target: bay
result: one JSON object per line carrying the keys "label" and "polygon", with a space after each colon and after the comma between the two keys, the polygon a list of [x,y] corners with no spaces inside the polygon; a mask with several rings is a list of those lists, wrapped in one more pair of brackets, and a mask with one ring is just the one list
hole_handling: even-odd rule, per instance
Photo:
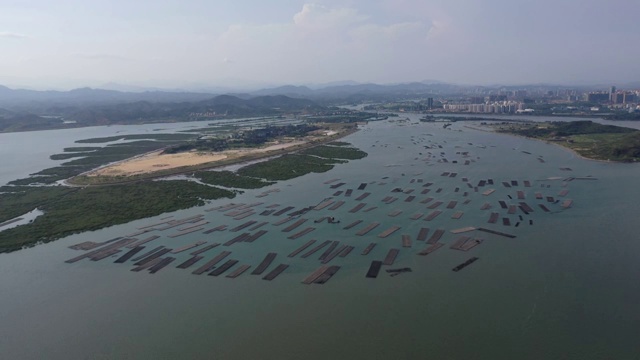
{"label": "bay", "polygon": [[[235,279],[193,274],[170,266],[155,274],[130,272],[130,264],[113,264],[114,258],[70,264],[63,262],[81,253],[67,247],[83,241],[102,241],[132,233],[169,215],[179,218],[203,214],[209,228],[221,224],[238,225],[251,219],[274,222],[282,217],[256,215],[237,221],[221,213],[204,209],[231,202],[223,199],[204,206],[73,236],[18,252],[0,255],[0,356],[13,359],[126,358],[314,359],[407,358],[472,359],[634,358],[637,354],[640,289],[638,284],[640,243],[635,240],[639,229],[634,217],[640,210],[635,182],[639,174],[638,165],[588,161],[553,144],[469,129],[461,121],[444,130],[441,124],[417,123],[418,115],[407,115],[415,123],[385,122],[370,123],[345,140],[369,153],[368,158],[339,165],[329,172],[308,175],[261,189],[248,191],[231,201],[247,203],[264,202],[255,209],[261,211],[271,204],[300,208],[317,204],[339,190],[354,189],[352,197],[334,197],[347,203],[337,210],[314,210],[302,216],[310,220],[294,232],[311,225],[318,229],[294,241],[275,224],[262,227],[269,232],[253,243],[238,243],[207,255],[207,260],[224,249],[242,264],[257,266],[268,252],[278,252],[274,265],[285,262],[290,267],[272,282],[247,273]],[[285,255],[310,239],[339,241],[356,247],[348,257],[331,260],[342,269],[324,285],[302,285],[301,280],[321,265],[316,257],[288,259]],[[488,212],[500,210],[497,201],[515,199],[516,189],[525,191],[527,204],[536,204],[535,191],[554,196],[566,189],[574,205],[565,211],[556,204],[551,213],[535,210],[516,227],[517,215],[513,215],[511,227],[487,224]],[[517,235],[514,240],[475,231],[464,235],[484,238],[484,242],[466,253],[447,248],[458,237],[448,232],[441,240],[446,246],[424,258],[416,253],[426,246],[414,238],[424,226],[449,230],[467,226],[486,227]],[[200,240],[224,242],[239,234],[230,232],[194,233],[170,239],[171,229],[149,244],[174,248]],[[377,279],[364,278],[371,260],[382,260],[391,247],[402,249],[393,267],[411,267],[413,272],[391,277],[383,271]],[[428,196],[444,201],[457,200],[459,205],[430,221],[409,219],[413,213],[430,211],[418,201]],[[475,186],[479,180],[493,178],[495,192],[488,197],[465,186],[464,176]],[[374,221],[382,224],[366,236],[355,236],[360,227],[343,231],[343,225],[363,219],[362,227]],[[365,191],[373,193],[362,201],[379,209],[351,214],[357,195]],[[378,233],[396,224],[402,228],[387,239],[377,238]],[[474,255],[480,259],[458,273],[450,270]],[[331,214],[341,224],[316,224],[311,220]],[[415,201],[404,202],[408,194],[391,192],[395,188],[414,189]],[[413,235],[413,248],[401,248],[401,234]],[[323,182],[338,178],[347,184],[336,190]],[[371,241],[379,244],[367,257],[359,254]],[[63,147],[74,138],[96,136],[78,133],[55,146]],[[518,180],[518,188],[505,188],[501,181]],[[433,182],[431,193],[420,195],[424,183]],[[400,198],[388,206],[380,201],[388,195]],[[547,180],[591,176],[598,180]],[[461,220],[450,219],[453,211],[465,211]],[[175,255],[177,264],[189,258],[187,252]],[[493,204],[489,211],[478,210],[486,200]],[[442,172],[457,172],[455,178],[441,176]],[[394,218],[387,215],[396,209],[404,212]],[[362,183],[368,183],[364,191],[355,190]],[[525,180],[532,182],[532,188],[522,187]],[[278,189],[259,199],[261,192]]]}

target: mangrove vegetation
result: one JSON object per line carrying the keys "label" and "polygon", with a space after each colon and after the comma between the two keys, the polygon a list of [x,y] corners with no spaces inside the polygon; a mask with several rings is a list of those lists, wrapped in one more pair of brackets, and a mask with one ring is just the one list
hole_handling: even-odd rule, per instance
{"label": "mangrove vegetation", "polygon": [[575,121],[571,122],[558,122],[507,124],[493,125],[499,131],[556,143],[571,149],[575,151],[582,156],[591,159],[625,162],[634,162],[640,160],[640,131],[633,129],[609,125],[600,124],[589,121]]}

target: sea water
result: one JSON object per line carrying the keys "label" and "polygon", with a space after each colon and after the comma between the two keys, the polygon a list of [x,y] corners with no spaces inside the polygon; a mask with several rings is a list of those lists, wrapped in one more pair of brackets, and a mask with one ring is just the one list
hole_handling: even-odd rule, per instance
{"label": "sea water", "polygon": [[[71,358],[148,359],[154,358],[251,359],[414,359],[634,359],[640,351],[637,344],[640,300],[638,223],[635,218],[640,209],[636,182],[640,168],[634,164],[619,164],[585,160],[553,144],[471,129],[462,121],[445,130],[441,124],[417,122],[418,116],[408,115],[410,122],[372,122],[344,140],[369,153],[366,158],[339,165],[327,173],[310,174],[199,207],[72,236],[47,244],[0,256],[0,354],[7,359],[67,359]],[[269,232],[253,243],[239,243],[210,250],[201,262],[184,271],[174,267],[188,258],[189,251],[174,255],[178,260],[158,273],[131,272],[132,264],[113,264],[118,255],[96,262],[84,260],[69,265],[63,261],[83,253],[67,247],[85,241],[102,241],[132,233],[167,216],[178,219],[200,214],[209,222],[204,229],[226,223],[231,228],[250,220],[275,222],[283,217],[253,215],[240,221],[208,208],[225,204],[264,202],[254,208],[259,213],[272,204],[301,208],[317,204],[329,197],[347,202],[337,210],[313,210],[301,216],[309,221],[287,234],[281,230],[288,225],[261,227]],[[304,285],[300,282],[320,265],[321,251],[306,259],[286,255],[311,239],[334,240],[356,247],[346,258],[336,257],[330,264],[342,267],[325,285]],[[253,267],[236,279],[190,274],[193,270],[223,250],[233,251],[228,258]],[[138,236],[163,235],[147,245],[147,250],[159,245],[175,248],[201,240],[224,243],[243,232],[197,232],[171,239],[177,228]],[[462,234],[485,239],[482,244],[467,252],[448,249],[458,236],[448,231],[467,226],[484,227],[516,235],[513,239],[476,231]],[[371,260],[382,260],[391,247],[401,251],[392,268],[410,267],[413,271],[392,277],[383,270],[376,279],[364,278]],[[415,239],[421,227],[448,230],[441,240],[446,246],[427,256],[416,255],[428,245]],[[250,273],[269,251],[279,253],[267,272],[282,262],[290,267],[272,282]],[[410,215],[434,211],[419,202],[428,196],[444,202],[441,214],[432,221],[410,220]],[[525,200],[535,210],[530,214],[507,215],[497,200],[515,204]],[[574,201],[570,209],[535,199],[534,192]],[[511,217],[511,226],[486,223],[492,211]],[[362,192],[371,192],[362,211],[350,213]],[[479,180],[493,178],[494,184],[472,190],[461,180],[465,176],[474,187]],[[374,221],[381,225],[365,236],[355,236],[357,231]],[[474,255],[480,259],[457,273],[450,270]],[[295,241],[286,238],[309,226],[317,229]],[[383,240],[376,235],[394,225],[402,229]],[[313,223],[321,216],[334,216],[341,224]],[[335,190],[323,182],[337,178],[347,184]],[[402,248],[401,234],[412,236],[412,248]],[[332,196],[337,190],[355,189],[352,197]],[[359,255],[371,241],[378,244],[368,256]],[[348,231],[341,228],[357,219],[364,222]],[[518,187],[505,188],[501,181],[518,180]],[[420,194],[426,182],[433,182],[429,194]],[[450,219],[454,211],[465,211],[461,220]],[[389,195],[399,199],[389,205],[380,201]],[[550,180],[593,176],[596,180]],[[410,194],[391,192],[395,188],[416,190]],[[516,190],[526,191],[526,199],[516,200]],[[537,203],[547,204],[553,213],[542,212]],[[450,200],[459,201],[455,209],[444,208]],[[455,178],[440,176],[444,172],[458,172]],[[483,203],[491,202],[491,210],[479,210]],[[565,198],[556,195],[565,188],[570,191]],[[481,193],[490,188],[497,190],[487,197]],[[255,195],[278,188],[261,199]],[[387,215],[396,210],[404,211],[394,218]],[[524,179],[532,182],[532,188],[523,187]],[[417,197],[411,202],[404,202],[409,194]],[[356,190],[361,183],[367,183],[365,190]],[[372,205],[376,210],[362,212]]]}

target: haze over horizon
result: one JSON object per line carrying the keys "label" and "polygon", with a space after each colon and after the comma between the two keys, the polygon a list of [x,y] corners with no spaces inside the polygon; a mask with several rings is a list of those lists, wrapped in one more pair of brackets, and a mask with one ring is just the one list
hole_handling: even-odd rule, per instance
{"label": "haze over horizon", "polygon": [[602,1],[543,0],[515,5],[512,1],[500,0],[470,1],[420,0],[341,1],[329,0],[310,1],[286,0],[263,2],[227,2],[158,0],[149,5],[119,0],[90,2],[33,0],[0,3],[0,84],[41,89],[66,89],[115,83],[133,86],[168,88],[249,87],[255,88],[288,84],[308,84],[350,80],[359,82],[396,83],[429,79],[460,84],[509,84],[542,83],[565,84],[628,83],[640,80],[640,69],[636,64],[640,51],[632,42],[640,27],[635,15],[640,13],[640,2],[622,0]]}

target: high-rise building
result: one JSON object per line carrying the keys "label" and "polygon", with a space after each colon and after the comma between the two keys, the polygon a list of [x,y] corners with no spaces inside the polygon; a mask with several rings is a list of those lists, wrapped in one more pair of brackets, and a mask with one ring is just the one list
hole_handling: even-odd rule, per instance
{"label": "high-rise building", "polygon": [[615,86],[611,86],[609,92],[609,101],[611,102],[615,102],[615,98],[616,88]]}
{"label": "high-rise building", "polygon": [[433,107],[433,98],[429,97],[428,99],[427,97],[427,105],[428,109],[432,109]]}
{"label": "high-rise building", "polygon": [[593,93],[589,93],[585,94],[585,100],[589,102],[605,102],[608,100],[612,101],[613,95],[608,94],[605,92],[591,92]]}
{"label": "high-rise building", "polygon": [[636,101],[636,96],[634,93],[626,92],[624,94],[623,103],[628,104],[628,103],[632,103]]}

